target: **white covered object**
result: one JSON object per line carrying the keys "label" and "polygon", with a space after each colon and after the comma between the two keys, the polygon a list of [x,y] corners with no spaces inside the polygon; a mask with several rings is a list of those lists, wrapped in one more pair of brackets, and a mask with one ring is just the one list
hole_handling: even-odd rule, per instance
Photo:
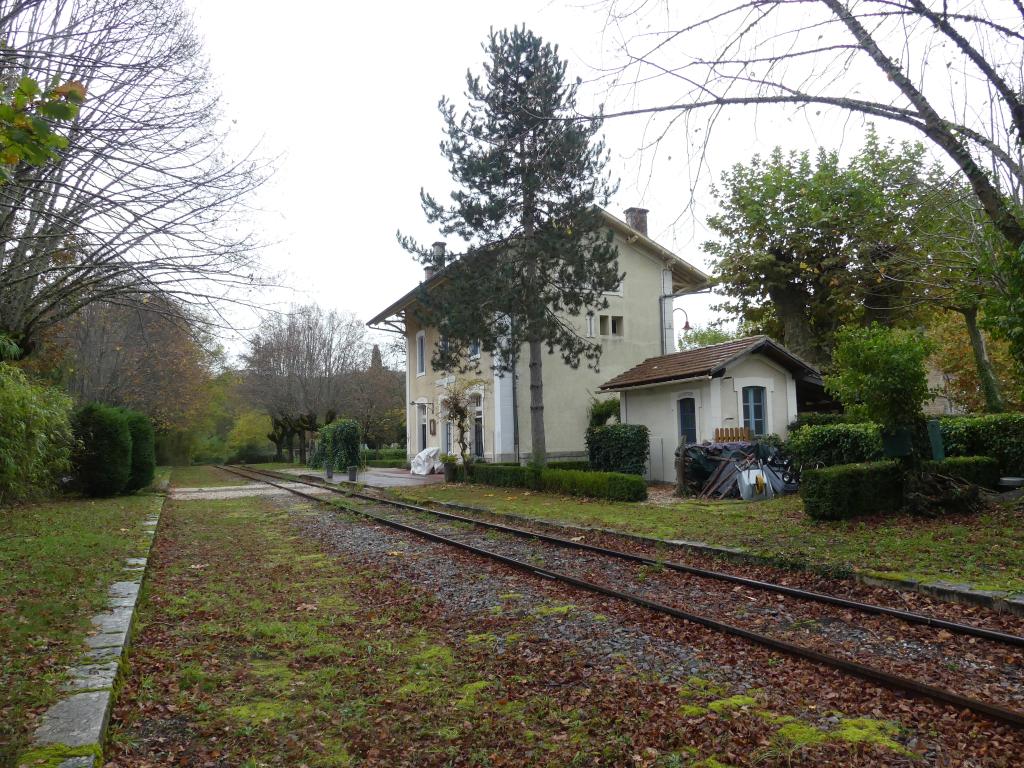
{"label": "white covered object", "polygon": [[761,500],[773,498],[775,494],[770,480],[761,469],[749,469],[739,471],[737,475],[737,485],[741,498],[745,500]]}
{"label": "white covered object", "polygon": [[412,458],[410,465],[412,474],[421,475],[427,475],[435,472],[439,472],[443,471],[443,464],[439,461],[440,449],[436,447],[425,449]]}

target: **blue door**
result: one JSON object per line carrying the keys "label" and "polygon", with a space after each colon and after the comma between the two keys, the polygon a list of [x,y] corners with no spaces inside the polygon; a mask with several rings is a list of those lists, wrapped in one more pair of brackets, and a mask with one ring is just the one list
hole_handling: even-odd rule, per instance
{"label": "blue door", "polygon": [[677,401],[679,430],[679,437],[688,444],[697,443],[696,411],[695,408],[695,399],[691,397],[682,398]]}

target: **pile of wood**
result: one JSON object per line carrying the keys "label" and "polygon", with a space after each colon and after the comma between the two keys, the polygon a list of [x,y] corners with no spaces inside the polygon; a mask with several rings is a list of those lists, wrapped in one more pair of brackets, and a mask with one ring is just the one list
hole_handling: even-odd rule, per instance
{"label": "pile of wood", "polygon": [[703,499],[741,498],[741,487],[752,475],[743,475],[749,470],[757,470],[763,479],[757,482],[767,483],[771,488],[767,496],[795,492],[799,487],[799,479],[789,461],[775,449],[748,442],[730,442],[688,446],[683,453],[685,485],[688,492]]}

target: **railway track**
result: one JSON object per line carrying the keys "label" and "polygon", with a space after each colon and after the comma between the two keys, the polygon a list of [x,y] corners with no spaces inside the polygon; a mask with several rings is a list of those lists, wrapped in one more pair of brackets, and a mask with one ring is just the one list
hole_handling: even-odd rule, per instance
{"label": "railway track", "polygon": [[[1024,637],[988,628],[943,620],[929,616],[662,560],[415,505],[267,471],[227,466],[226,471],[288,491],[322,504],[323,498],[293,487],[297,484],[327,491],[349,499],[346,509],[385,525],[481,556],[550,580],[623,601],[753,642],[783,653],[834,668],[892,690],[965,709],[1024,730],[1024,712],[1018,707],[994,702],[919,679],[901,656],[918,657],[932,663],[931,673],[950,663],[950,638],[955,638],[964,656],[972,659],[978,679],[990,679],[980,689],[1024,702],[1019,650],[1024,646]],[[874,666],[830,652],[828,635],[836,626],[841,635],[852,627],[876,656]],[[582,562],[574,560],[573,573],[545,566],[546,555],[570,549],[583,553]],[[789,622],[789,608],[782,612],[786,619],[780,623],[778,601],[815,605],[812,618]],[[662,601],[659,589],[684,598],[683,605],[713,601],[701,614]],[[747,591],[775,594],[775,603],[746,607]],[[853,611],[883,623],[865,632],[851,621]],[[353,499],[397,511],[397,516],[414,517],[415,524],[367,507],[350,503]],[[690,580],[704,585],[716,582],[737,585],[722,594],[689,584]],[[774,635],[748,628],[750,624],[773,624]],[[917,634],[907,643],[901,631],[891,632],[894,625]],[[817,611],[845,610],[841,621]],[[523,560],[522,544],[509,543],[515,539],[532,541]],[[806,630],[815,626],[830,628],[819,636]],[[811,639],[811,644],[793,642],[787,635]],[[1009,653],[1013,661],[997,661]],[[611,563],[629,564],[629,571]],[[632,583],[628,590],[621,588],[623,581]],[[883,643],[877,640],[879,634],[888,635]],[[657,581],[676,581],[667,587]],[[925,632],[938,633],[930,639]]]}

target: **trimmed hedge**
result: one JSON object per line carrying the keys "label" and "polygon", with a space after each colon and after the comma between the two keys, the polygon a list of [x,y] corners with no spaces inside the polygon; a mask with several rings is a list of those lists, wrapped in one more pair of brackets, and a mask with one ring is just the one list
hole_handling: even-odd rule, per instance
{"label": "trimmed hedge", "polygon": [[154,478],[156,462],[155,457],[155,439],[154,430],[150,419],[140,412],[129,409],[122,409],[126,419],[131,437],[131,461],[129,478],[123,491],[130,493],[147,487],[152,484]]}
{"label": "trimmed hedge", "polygon": [[1024,475],[1024,413],[1008,413],[973,416],[946,417],[940,420],[940,428],[947,456],[989,456],[996,459],[1003,474]]}
{"label": "trimmed hedge", "polygon": [[556,460],[547,462],[546,467],[552,469],[584,471],[592,471],[593,469],[589,461],[583,460]]}
{"label": "trimmed hedge", "polygon": [[791,434],[785,445],[786,452],[799,463],[812,465],[819,462],[827,466],[831,466],[878,461],[883,455],[881,435],[878,425],[870,423],[839,423],[830,425],[812,425],[803,427]]}
{"label": "trimmed hedge", "polygon": [[640,476],[633,474],[529,467],[474,464],[469,472],[473,482],[504,487],[529,488],[535,490],[622,501],[639,501],[647,498],[646,482]]}
{"label": "trimmed hedge", "polygon": [[363,449],[360,454],[365,461],[393,461],[398,460],[407,461],[406,448],[382,448],[380,449]]}
{"label": "trimmed hedge", "polygon": [[896,512],[902,507],[903,491],[903,473],[899,463],[888,461],[848,464],[815,469],[804,470],[801,477],[800,495],[803,500],[806,515],[816,520],[838,520],[880,512]]}
{"label": "trimmed hedge", "polygon": [[589,427],[586,432],[586,441],[589,457],[589,463],[594,470],[608,472],[616,472],[640,475],[644,473],[649,451],[649,430],[645,425],[623,424]]}
{"label": "trimmed hedge", "polygon": [[984,488],[995,489],[1001,474],[998,460],[991,457],[985,456],[958,456],[948,458],[942,461],[927,461],[923,463],[923,469],[927,472],[931,472],[951,476]]}
{"label": "trimmed hedge", "polygon": [[75,465],[80,486],[85,495],[97,497],[118,495],[125,489],[131,476],[132,464],[132,438],[126,414],[120,409],[94,403],[85,406],[76,413],[73,421],[74,431],[81,445],[75,456]]}
{"label": "trimmed hedge", "polygon": [[845,413],[815,412],[806,412],[802,413],[798,413],[796,417],[788,426],[788,432],[792,433],[806,426],[829,426],[837,424],[856,423],[856,419],[850,415]]}

